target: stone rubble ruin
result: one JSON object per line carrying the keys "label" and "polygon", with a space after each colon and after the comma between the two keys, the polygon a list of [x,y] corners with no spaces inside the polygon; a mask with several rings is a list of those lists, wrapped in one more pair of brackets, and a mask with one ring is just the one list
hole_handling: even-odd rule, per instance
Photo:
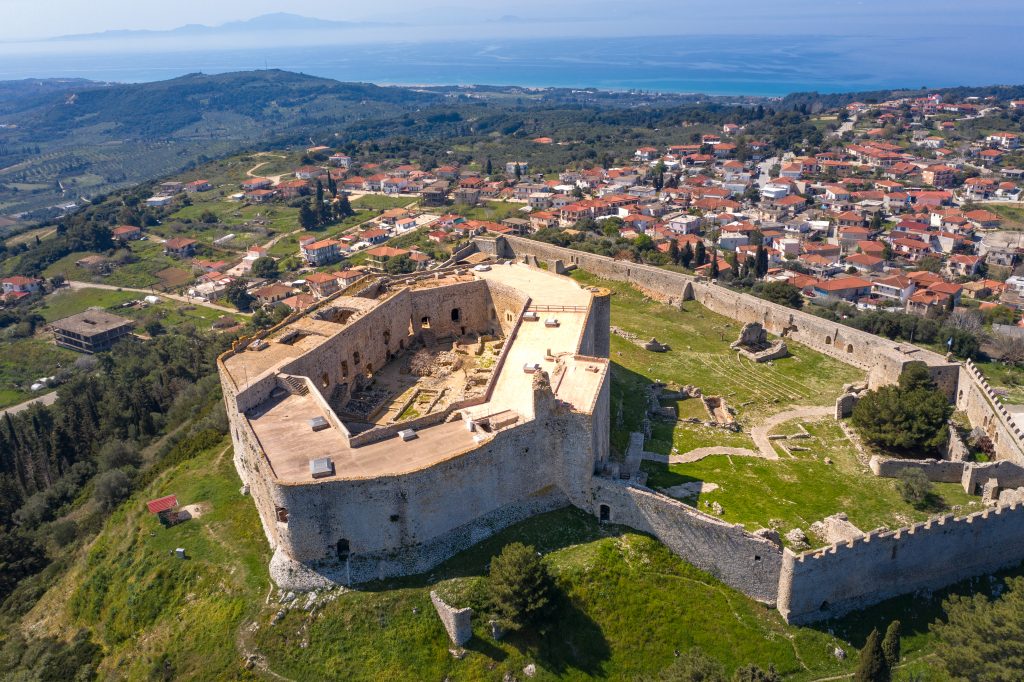
{"label": "stone rubble ruin", "polygon": [[767,332],[759,322],[752,322],[744,325],[737,340],[731,344],[730,348],[737,350],[740,354],[757,363],[761,363],[789,356],[787,345],[781,339],[773,343],[769,343]]}

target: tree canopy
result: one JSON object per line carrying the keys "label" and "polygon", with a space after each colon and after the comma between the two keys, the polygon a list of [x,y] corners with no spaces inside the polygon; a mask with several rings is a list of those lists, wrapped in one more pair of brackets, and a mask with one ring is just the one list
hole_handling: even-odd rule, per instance
{"label": "tree canopy", "polygon": [[926,457],[945,446],[948,438],[948,420],[954,410],[944,393],[938,390],[924,363],[911,363],[903,372],[897,385],[885,386],[865,394],[859,401],[854,409],[852,422],[865,440],[909,456]]}

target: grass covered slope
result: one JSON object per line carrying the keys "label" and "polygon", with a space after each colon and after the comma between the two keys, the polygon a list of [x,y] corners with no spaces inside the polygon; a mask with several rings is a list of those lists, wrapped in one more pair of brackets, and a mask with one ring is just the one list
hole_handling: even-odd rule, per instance
{"label": "grass covered slope", "polygon": [[[627,284],[602,280],[579,270],[571,275],[582,283],[604,286],[613,290],[611,324],[644,340],[654,337],[673,349],[666,353],[653,353],[618,335],[611,335],[612,385],[612,445],[622,451],[631,431],[638,430],[645,410],[645,387],[656,381],[699,386],[706,395],[722,395],[737,412],[736,418],[746,432],[772,415],[797,406],[819,406],[833,404],[845,383],[863,380],[864,372],[798,344],[786,341],[792,356],[769,363],[755,364],[728,347],[741,331],[741,323],[709,311],[696,301],[686,301],[680,309],[651,300]],[[674,446],[679,452],[709,446],[754,447],[750,437],[700,425],[656,423],[646,449],[667,455]],[[699,401],[692,399],[679,402],[680,417],[708,418]]]}
{"label": "grass covered slope", "polygon": [[[269,552],[251,499],[240,494],[227,439],[202,431],[173,451],[151,483],[111,514],[102,532],[20,623],[21,631],[34,637],[53,635],[71,639],[84,627],[102,648],[99,679],[500,680],[509,672],[521,680],[524,665],[535,663],[538,679],[644,679],[657,674],[675,661],[675,652],[698,646],[730,671],[745,664],[772,665],[789,680],[817,680],[851,673],[867,632],[897,616],[904,621],[903,651],[910,668],[930,674],[931,641],[926,629],[942,596],[903,598],[820,628],[788,627],[774,610],[756,603],[680,560],[654,539],[621,527],[603,526],[579,510],[567,509],[529,519],[452,558],[428,575],[320,594],[308,611],[306,595],[284,605],[267,577]],[[495,642],[489,635],[483,601],[489,559],[512,540],[535,545],[555,578],[559,592],[552,620],[545,633],[526,633]],[[455,606],[475,606],[474,634],[461,661],[449,655],[450,642],[429,600],[433,588]],[[204,504],[208,511],[196,518],[165,530],[145,509],[145,500],[174,493],[182,504]],[[190,558],[184,561],[171,556],[175,547],[185,548]],[[837,645],[851,654],[839,662],[832,652]],[[279,610],[288,612],[274,625]]]}
{"label": "grass covered slope", "polygon": [[[207,435],[172,453],[188,460],[162,475],[112,513],[103,531],[73,568],[57,583],[25,618],[26,629],[34,633],[70,633],[81,627],[90,628],[105,651],[99,677],[137,679],[170,673],[169,679],[211,679],[236,677],[240,669],[240,657],[234,645],[240,621],[260,607],[268,585],[267,565],[270,554],[252,501],[239,495],[240,484],[234,471],[228,439]],[[181,504],[203,503],[210,508],[202,516],[165,530],[146,509],[145,500],[176,493]],[[185,548],[190,558],[184,561],[173,557],[175,548]]]}

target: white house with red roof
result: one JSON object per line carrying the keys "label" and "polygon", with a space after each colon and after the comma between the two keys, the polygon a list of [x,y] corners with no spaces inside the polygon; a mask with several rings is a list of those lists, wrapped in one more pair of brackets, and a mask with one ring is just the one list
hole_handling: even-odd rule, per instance
{"label": "white house with red roof", "polygon": [[15,300],[37,292],[41,291],[42,287],[42,280],[35,278],[27,277],[19,275],[16,275],[0,280],[0,285],[3,297],[8,300]]}

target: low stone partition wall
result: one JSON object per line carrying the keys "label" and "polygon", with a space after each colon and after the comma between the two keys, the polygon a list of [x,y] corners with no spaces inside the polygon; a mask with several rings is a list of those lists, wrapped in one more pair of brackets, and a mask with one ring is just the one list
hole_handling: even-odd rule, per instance
{"label": "low stone partition wall", "polygon": [[897,478],[903,473],[910,470],[919,470],[924,472],[930,481],[956,483],[961,482],[967,463],[960,461],[953,461],[930,459],[919,460],[913,459],[887,458],[876,455],[871,457],[869,464],[871,471],[877,476],[887,478]]}
{"label": "low stone partition wall", "polygon": [[782,549],[771,541],[748,532],[742,526],[728,523],[645,487],[601,478],[594,478],[594,513],[601,519],[631,527],[654,536],[684,560],[756,600],[773,605],[776,600],[782,561]]}
{"label": "low stone partition wall", "polygon": [[778,610],[789,623],[805,623],[834,618],[896,596],[921,590],[936,590],[961,580],[1014,566],[1024,561],[1024,505],[1009,505],[986,510],[960,518],[948,515],[893,531],[873,531],[855,540],[800,554],[784,550],[778,596]]}

